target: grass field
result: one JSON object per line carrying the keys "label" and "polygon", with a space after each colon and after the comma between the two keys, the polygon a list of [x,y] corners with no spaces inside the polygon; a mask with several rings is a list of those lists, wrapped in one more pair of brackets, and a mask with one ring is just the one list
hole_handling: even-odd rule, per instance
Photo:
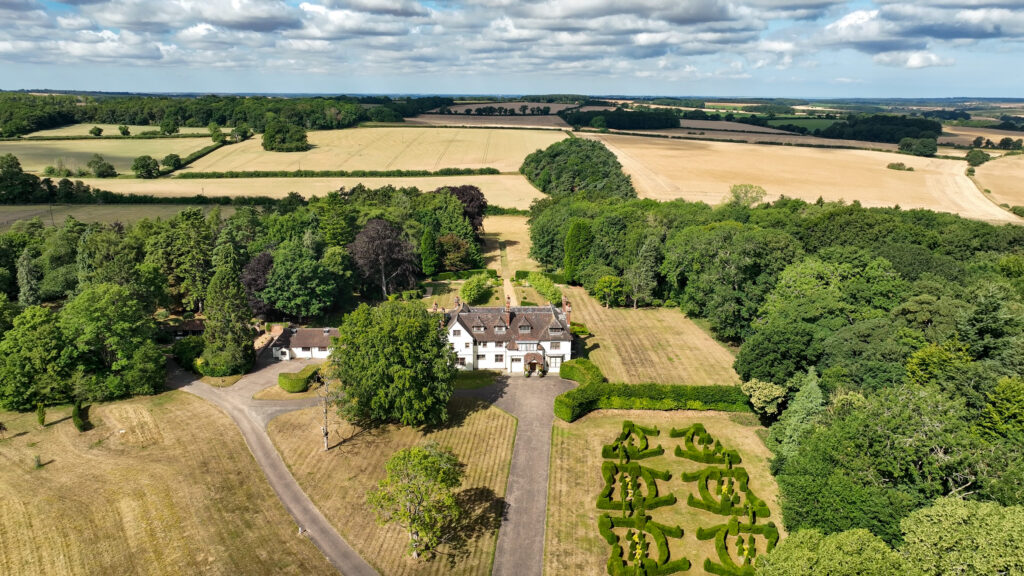
{"label": "grass field", "polygon": [[569,125],[556,115],[540,116],[485,116],[463,115],[422,114],[416,117],[406,119],[404,124],[423,126],[458,126],[481,127],[505,127],[518,128],[533,127],[547,129],[568,129]]}
{"label": "grass field", "polygon": [[[966,167],[961,161],[924,158],[863,150],[842,150],[661,139],[609,134],[603,135],[586,134],[604,142],[617,156],[631,176],[640,196],[662,200],[678,198],[715,204],[722,202],[733,184],[756,184],[768,190],[768,201],[782,195],[813,201],[820,197],[829,200],[859,201],[866,206],[900,206],[904,208],[923,208],[960,214],[965,217],[995,222],[1022,222],[985,198],[964,174]],[[896,160],[914,168],[915,172],[900,172],[887,169],[887,164]]]}
{"label": "grass field", "polygon": [[937,139],[941,142],[950,142],[962,145],[971,145],[976,137],[980,136],[997,143],[1005,137],[1009,137],[1015,140],[1024,138],[1024,132],[1009,131],[980,127],[951,126],[947,125],[943,127],[943,134]]}
{"label": "grass field", "polygon": [[[269,425],[270,435],[299,484],[348,542],[381,573],[388,576],[411,575],[490,575],[497,530],[500,521],[516,427],[516,418],[493,407],[465,400],[453,401],[449,426],[426,433],[414,428],[390,426],[369,430],[356,430],[333,414],[329,427],[336,442],[340,435],[346,439],[327,453],[323,452],[320,431],[322,413],[317,407],[276,417]],[[462,545],[445,545],[437,557],[429,561],[415,561],[406,555],[407,535],[396,526],[381,527],[376,523],[373,511],[365,504],[365,493],[384,477],[386,461],[394,452],[429,440],[450,447],[467,466],[464,482],[458,496],[469,509],[469,522],[458,531],[467,541]]]}
{"label": "grass field", "polygon": [[209,138],[171,138],[169,139],[104,139],[82,140],[58,140],[48,141],[38,140],[0,141],[0,156],[9,153],[15,155],[20,161],[23,171],[41,173],[48,164],[56,167],[58,160],[62,160],[65,167],[74,170],[80,168],[84,169],[94,154],[100,154],[121,174],[131,174],[130,166],[137,156],[150,155],[159,161],[168,154],[173,153],[183,157],[210,144]]}
{"label": "grass field", "polygon": [[685,574],[704,575],[703,564],[705,558],[717,559],[713,540],[701,541],[696,538],[696,529],[725,523],[727,518],[688,506],[686,502],[687,494],[696,492],[696,484],[680,482],[679,473],[702,470],[706,465],[674,456],[672,448],[683,440],[668,437],[671,428],[685,428],[694,423],[703,423],[710,434],[728,448],[738,450],[743,460],[741,465],[750,474],[750,489],[768,504],[772,512],[770,519],[782,531],[782,523],[777,502],[778,490],[768,468],[770,453],[758,436],[762,429],[753,415],[690,411],[668,412],[606,410],[594,412],[571,424],[556,419],[552,433],[551,466],[549,480],[547,524],[545,539],[544,573],[549,576],[565,574],[604,574],[610,548],[599,534],[597,522],[601,511],[596,508],[596,499],[604,485],[601,473],[601,446],[612,442],[621,431],[623,420],[630,420],[640,425],[659,427],[662,435],[649,438],[653,446],[660,444],[667,450],[665,455],[639,461],[645,466],[671,472],[674,478],[661,484],[661,493],[673,492],[678,499],[675,505],[649,511],[655,520],[664,524],[682,526],[684,533],[682,539],[670,541],[671,559],[688,558],[693,566]]}
{"label": "grass field", "polygon": [[572,302],[572,321],[584,323],[592,334],[584,343],[589,352],[589,358],[600,367],[607,379],[614,382],[707,385],[726,385],[739,383],[739,379],[732,367],[733,357],[729,351],[710,337],[677,309],[663,308],[638,309],[618,308],[604,308],[580,287],[562,287],[563,292]]}
{"label": "grass field", "polygon": [[[483,236],[485,244],[493,251],[496,247],[501,258],[495,261],[488,262],[488,267],[497,269],[500,273],[502,269],[507,270],[509,276],[517,270],[540,270],[539,266],[529,255],[531,244],[528,225],[526,216],[507,215],[486,216],[483,227],[484,231]],[[504,253],[501,254],[500,246],[504,246]]]}
{"label": "grass field", "polygon": [[[430,296],[424,296],[421,300],[427,307],[432,307],[435,302],[439,307],[449,310],[455,307],[454,300],[459,294],[460,289],[464,281],[438,281],[424,283],[433,289]],[[493,281],[491,295],[488,301],[477,306],[500,306],[504,305],[505,297],[502,285],[500,279]]]}
{"label": "grass field", "polygon": [[342,187],[351,188],[361,183],[374,189],[387,185],[398,187],[416,187],[423,191],[430,191],[441,187],[471,184],[480,188],[490,204],[509,208],[528,209],[533,200],[544,196],[520,174],[490,175],[438,177],[340,178],[265,178],[243,179],[161,179],[149,180],[127,179],[102,180],[98,179],[82,179],[88,184],[111,192],[149,194],[156,196],[184,196],[202,194],[209,196],[259,196],[282,197],[293,191],[308,198],[314,195],[323,196]]}
{"label": "grass field", "polygon": [[[100,124],[84,123],[70,125],[52,129],[42,130],[28,134],[27,137],[77,136],[88,136],[91,129],[96,125],[103,130],[102,136],[120,136],[117,124]],[[138,135],[143,132],[154,131],[159,131],[160,126],[129,125],[130,135]],[[204,136],[209,136],[208,128],[200,128],[180,127],[179,134],[196,134]],[[224,132],[230,132],[229,128]]]}
{"label": "grass field", "polygon": [[[0,442],[0,574],[7,576],[49,574],[73,575],[288,574],[337,574],[311,542],[296,536],[296,525],[277,499],[230,419],[215,407],[184,392],[168,392],[159,396],[90,407],[90,419],[96,428],[80,435],[69,419],[70,409],[49,409],[47,428],[39,429],[34,414],[0,413],[0,418],[8,427],[7,439]],[[33,470],[33,458],[38,455],[45,466]]]}
{"label": "grass field", "polygon": [[829,139],[775,130],[771,132],[747,132],[739,133],[725,129],[672,128],[646,131],[644,133],[656,134],[674,137],[704,140],[742,141],[748,143],[765,143],[773,145],[800,146],[806,147],[819,146],[830,148],[839,146],[860,149],[897,151],[898,144],[883,143],[849,140]]}
{"label": "grass field", "polygon": [[787,132],[771,128],[737,122],[723,121],[695,120],[682,119],[679,126],[684,129],[695,130],[731,131],[772,134],[790,134]]}
{"label": "grass field", "polygon": [[1019,206],[1024,205],[1024,155],[1016,155],[990,161],[976,168],[976,180],[982,188],[991,190],[991,197],[995,202],[1012,206]]}
{"label": "grass field", "polygon": [[[65,218],[70,215],[83,222],[93,222],[110,223],[119,222],[127,224],[146,218],[169,218],[184,210],[191,208],[199,208],[208,213],[213,207],[208,205],[201,206],[144,204],[142,205],[52,205],[8,205],[0,206],[0,231],[6,230],[17,220],[29,220],[38,216],[45,225],[61,225]],[[227,217],[234,213],[235,208],[230,206],[220,207],[222,216]]]}
{"label": "grass field", "polygon": [[258,138],[223,148],[195,162],[185,170],[204,171],[259,170],[437,170],[443,168],[496,168],[503,172],[517,172],[526,155],[564,138],[564,134],[555,131],[442,128],[379,127],[310,132],[309,141],[314,147],[311,151],[292,153],[268,152],[263,149]]}

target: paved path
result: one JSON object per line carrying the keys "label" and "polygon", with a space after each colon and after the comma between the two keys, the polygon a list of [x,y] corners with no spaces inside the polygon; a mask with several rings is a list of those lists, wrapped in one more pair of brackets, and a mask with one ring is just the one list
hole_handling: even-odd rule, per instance
{"label": "paved path", "polygon": [[296,371],[309,361],[274,362],[261,360],[253,373],[248,374],[235,384],[226,388],[216,388],[194,379],[194,375],[181,369],[174,362],[169,363],[168,388],[184,390],[209,401],[222,409],[235,421],[252,453],[279,498],[298,525],[304,528],[308,537],[344,576],[372,576],[378,573],[350,547],[302,490],[289,471],[267,434],[267,424],[278,415],[318,404],[318,398],[290,400],[253,400],[252,395],[276,383],[278,373]]}
{"label": "paved path", "polygon": [[518,421],[506,496],[506,516],[500,528],[492,572],[492,576],[541,576],[543,568],[543,555],[545,534],[548,476],[554,397],[575,386],[575,383],[550,375],[545,377],[501,376],[495,384],[482,389],[457,391],[457,396],[475,398],[487,401],[516,417]]}
{"label": "paved path", "polygon": [[517,293],[515,291],[514,286],[510,278],[506,276],[503,280],[503,286],[505,295],[510,299],[510,305],[515,307],[520,305]]}

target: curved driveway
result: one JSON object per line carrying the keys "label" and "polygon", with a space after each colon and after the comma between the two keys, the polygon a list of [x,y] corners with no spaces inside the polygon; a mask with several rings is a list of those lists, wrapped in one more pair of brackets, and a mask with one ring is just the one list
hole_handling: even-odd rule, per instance
{"label": "curved driveway", "polygon": [[318,398],[276,401],[255,400],[251,397],[261,390],[276,383],[278,374],[285,371],[293,372],[306,363],[300,361],[278,362],[267,365],[259,361],[255,372],[249,374],[230,387],[216,388],[194,379],[194,375],[169,362],[167,388],[183,390],[210,401],[227,413],[238,426],[253,455],[284,506],[333,566],[346,576],[374,576],[378,573],[354,551],[326,519],[303,491],[290,473],[270,439],[266,429],[268,422],[278,415],[318,404]]}

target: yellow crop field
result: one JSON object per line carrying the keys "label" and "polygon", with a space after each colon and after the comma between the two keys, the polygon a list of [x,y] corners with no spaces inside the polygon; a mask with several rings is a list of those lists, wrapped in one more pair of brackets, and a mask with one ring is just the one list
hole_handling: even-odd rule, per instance
{"label": "yellow crop field", "polygon": [[[409,575],[489,575],[502,511],[517,420],[503,411],[478,401],[454,400],[450,406],[448,425],[428,431],[391,425],[373,429],[355,429],[332,412],[329,427],[335,439],[345,438],[328,452],[323,452],[321,438],[322,412],[316,407],[283,415],[273,420],[268,427],[271,438],[300,486],[353,548],[380,572],[388,576]],[[461,540],[442,546],[437,557],[427,561],[411,559],[406,553],[408,536],[397,526],[380,527],[376,522],[374,513],[365,502],[366,492],[385,476],[385,463],[394,452],[430,440],[451,448],[466,466],[463,485],[457,496],[465,506],[468,517],[456,535]]]}
{"label": "yellow crop field", "polygon": [[[6,576],[50,574],[70,575],[291,574],[337,574],[311,541],[296,537],[296,526],[267,483],[233,422],[217,408],[184,392],[168,392],[157,396],[90,407],[90,419],[96,428],[79,434],[70,420],[68,408],[49,408],[46,428],[37,426],[35,414],[0,413],[9,431],[0,443],[0,573]],[[34,458],[39,457],[42,468],[35,469]]]}
{"label": "yellow crop field", "polygon": [[130,166],[137,156],[150,155],[159,161],[168,154],[174,153],[182,157],[211,144],[209,138],[192,138],[136,139],[35,140],[4,141],[0,142],[0,156],[10,153],[17,157],[25,171],[41,173],[47,165],[57,166],[58,161],[63,161],[64,166],[72,170],[80,168],[85,169],[88,162],[96,154],[100,154],[121,173],[131,174]]}
{"label": "yellow crop field", "polygon": [[[813,201],[820,197],[830,201],[857,201],[866,206],[900,206],[904,208],[922,208],[959,214],[964,217],[1000,223],[1021,221],[984,197],[965,174],[966,164],[960,161],[926,158],[863,150],[829,149],[661,139],[609,134],[601,135],[587,134],[606,144],[617,156],[642,197],[664,200],[679,198],[716,204],[722,202],[733,184],[755,184],[765,188],[771,200],[781,195]],[[913,172],[889,170],[887,164],[899,161],[914,168]]]}
{"label": "yellow crop field", "polygon": [[985,139],[992,140],[992,142],[998,144],[1001,139],[1008,137],[1016,140],[1024,138],[1024,136],[1021,132],[1001,130],[992,128],[980,127],[958,126],[948,126],[943,126],[943,134],[937,139],[941,142],[949,142],[962,145],[972,145],[974,140],[979,136]]}
{"label": "yellow crop field", "polygon": [[474,185],[479,187],[491,205],[522,209],[528,209],[533,201],[544,196],[522,176],[517,174],[429,177],[333,178],[263,178],[241,179],[189,179],[167,178],[151,180],[127,179],[82,179],[87,183],[95,187],[113,192],[144,194],[159,196],[176,196],[204,194],[208,196],[257,196],[284,197],[290,192],[296,192],[308,198],[314,195],[322,197],[329,192],[343,187],[351,188],[361,183],[370,188],[377,188],[387,185],[398,187],[415,187],[423,191],[430,191],[447,186]]}
{"label": "yellow crop field", "polygon": [[[27,137],[77,136],[88,136],[91,129],[96,126],[100,127],[103,131],[102,136],[116,136],[120,134],[117,124],[103,124],[84,123],[65,126],[57,128],[42,130],[28,134]],[[160,126],[129,125],[130,135],[137,135],[143,132],[160,130]],[[197,134],[205,136],[209,134],[208,129],[204,127],[202,128],[180,127],[179,134]]]}
{"label": "yellow crop field", "polygon": [[[664,455],[637,461],[645,467],[672,472],[672,480],[663,483],[662,494],[672,492],[677,498],[676,504],[648,511],[657,522],[683,528],[683,538],[669,542],[670,560],[687,557],[692,566],[685,574],[704,575],[703,565],[706,558],[718,561],[713,540],[697,540],[697,527],[707,528],[725,523],[728,518],[686,505],[688,493],[697,496],[696,484],[680,482],[681,472],[696,472],[708,466],[673,455],[674,446],[682,444],[682,438],[669,438],[671,428],[685,429],[695,423],[702,423],[710,434],[727,448],[738,451],[742,459],[741,466],[749,473],[749,488],[768,505],[772,515],[758,522],[772,521],[783,532],[777,486],[769,471],[768,461],[771,455],[757,434],[763,431],[754,415],[691,411],[664,412],[644,411],[602,410],[590,414],[571,424],[556,419],[552,433],[544,562],[544,575],[551,576],[566,574],[604,574],[610,548],[598,531],[598,519],[602,511],[596,507],[596,499],[605,484],[602,475],[602,445],[610,444],[621,431],[624,419],[640,425],[658,427],[661,435],[648,437],[652,446],[660,445],[666,450]],[[759,541],[758,552],[765,552]]]}
{"label": "yellow crop field", "polygon": [[554,115],[542,116],[538,115],[518,116],[484,116],[464,115],[422,114],[416,117],[406,119],[404,124],[422,126],[459,126],[482,127],[512,127],[517,128],[524,127],[544,129],[570,129],[569,125],[558,116]]}
{"label": "yellow crop field", "polygon": [[235,145],[225,147],[193,163],[187,170],[202,171],[265,170],[435,170],[443,168],[477,168],[492,167],[504,172],[517,172],[526,155],[564,138],[564,134],[556,131],[453,128],[374,127],[312,132],[307,135],[314,149],[306,152],[266,152],[257,137]]}
{"label": "yellow crop field", "polygon": [[1007,204],[1011,206],[1024,206],[1024,155],[1015,155],[990,161],[976,168],[976,180],[982,188],[990,190],[992,200],[1000,204]]}
{"label": "yellow crop field", "polygon": [[604,308],[582,288],[562,287],[562,291],[572,302],[572,321],[583,323],[593,335],[584,339],[584,345],[589,351],[589,358],[600,367],[607,379],[614,382],[707,385],[739,384],[739,378],[732,367],[734,359],[730,351],[717,342],[677,309],[663,308],[634,309],[622,308]]}

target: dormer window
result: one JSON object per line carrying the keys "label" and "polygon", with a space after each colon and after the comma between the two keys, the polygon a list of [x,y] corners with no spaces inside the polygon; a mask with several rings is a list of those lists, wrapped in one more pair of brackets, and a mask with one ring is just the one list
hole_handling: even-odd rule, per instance
{"label": "dormer window", "polygon": [[552,327],[548,329],[551,334],[561,334],[562,332],[562,328],[560,327]]}
{"label": "dormer window", "polygon": [[485,331],[485,327],[477,325],[478,326],[473,326],[473,332],[478,333],[482,333]]}
{"label": "dormer window", "polygon": [[496,326],[494,330],[496,334],[504,334],[506,331],[506,327],[504,326]]}
{"label": "dormer window", "polygon": [[519,330],[519,331],[523,333],[527,333],[531,332],[531,326],[526,324],[520,325]]}

